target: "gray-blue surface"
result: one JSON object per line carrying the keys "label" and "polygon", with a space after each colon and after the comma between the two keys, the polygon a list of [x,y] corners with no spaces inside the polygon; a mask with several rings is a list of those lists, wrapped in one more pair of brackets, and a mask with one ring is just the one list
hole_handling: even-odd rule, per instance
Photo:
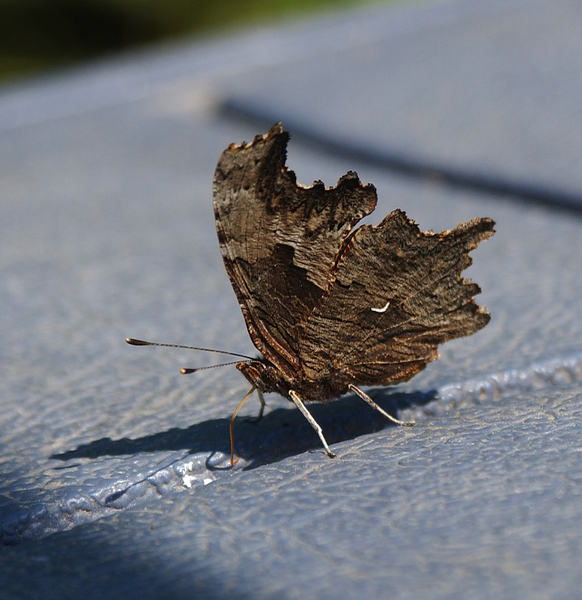
{"label": "gray-blue surface", "polygon": [[[195,44],[176,45],[5,88],[0,96],[0,325],[1,329],[0,500],[0,597],[215,597],[578,598],[582,575],[580,420],[582,393],[582,225],[580,211],[582,118],[582,9],[574,0],[459,1],[367,9]],[[211,200],[211,179],[218,155],[228,145],[266,131],[270,120],[281,120],[292,132],[288,163],[304,185],[318,178],[331,185],[350,168],[378,187],[379,202],[373,222],[400,206],[425,229],[444,229],[478,215],[495,218],[497,234],[474,253],[474,265],[465,273],[483,287],[479,301],[492,312],[491,324],[474,336],[443,345],[440,360],[402,387],[372,391],[378,402],[418,421],[413,429],[392,428],[354,396],[312,409],[339,459],[328,460],[310,426],[286,400],[267,396],[268,412],[259,424],[236,420],[237,467],[228,468],[228,419],[248,386],[233,367],[182,377],[177,370],[214,360],[192,352],[126,347],[126,336],[254,353],[218,251]],[[245,407],[245,414],[256,414],[257,403]]]}

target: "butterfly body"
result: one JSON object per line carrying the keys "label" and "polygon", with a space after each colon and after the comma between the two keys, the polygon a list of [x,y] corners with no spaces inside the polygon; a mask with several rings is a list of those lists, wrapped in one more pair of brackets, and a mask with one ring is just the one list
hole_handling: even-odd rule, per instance
{"label": "butterfly body", "polygon": [[328,374],[323,374],[319,379],[308,380],[303,372],[297,372],[292,378],[288,378],[274,365],[270,363],[265,359],[258,359],[250,362],[239,362],[236,366],[253,386],[265,393],[275,392],[289,399],[289,393],[292,388],[304,401],[329,401],[347,393],[349,381],[345,380],[341,374],[330,370]]}

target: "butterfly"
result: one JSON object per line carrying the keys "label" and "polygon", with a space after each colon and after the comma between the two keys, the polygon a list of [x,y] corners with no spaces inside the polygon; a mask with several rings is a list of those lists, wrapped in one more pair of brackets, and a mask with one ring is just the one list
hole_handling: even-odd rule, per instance
{"label": "butterfly", "polygon": [[313,401],[327,402],[352,391],[391,421],[408,426],[413,423],[397,420],[378,406],[360,387],[393,385],[407,380],[438,358],[438,344],[477,332],[491,320],[487,310],[475,303],[473,296],[481,292],[478,285],[460,276],[472,262],[469,252],[494,233],[494,220],[479,217],[442,233],[424,232],[401,210],[394,210],[377,225],[355,225],[374,210],[378,199],[374,185],[361,183],[356,173],[350,171],[329,189],[319,180],[308,188],[297,183],[295,174],[286,167],[286,149],[290,135],[277,122],[265,136],[257,135],[251,143],[231,144],[220,156],[214,175],[213,198],[217,235],[224,264],[240,307],[251,339],[261,356],[235,364],[252,386],[237,408],[230,421],[231,461],[234,465],[232,425],[236,414],[255,389],[261,403],[259,419],[265,406],[263,393],[276,392],[293,402],[316,431],[328,456],[334,457],[321,428],[304,404]]}

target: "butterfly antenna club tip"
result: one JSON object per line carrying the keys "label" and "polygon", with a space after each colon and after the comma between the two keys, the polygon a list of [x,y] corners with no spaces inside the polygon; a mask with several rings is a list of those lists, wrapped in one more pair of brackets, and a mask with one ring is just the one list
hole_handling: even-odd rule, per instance
{"label": "butterfly antenna club tip", "polygon": [[143,346],[152,345],[150,344],[152,343],[141,340],[139,340],[132,338],[127,337],[125,340],[127,344],[138,346]]}

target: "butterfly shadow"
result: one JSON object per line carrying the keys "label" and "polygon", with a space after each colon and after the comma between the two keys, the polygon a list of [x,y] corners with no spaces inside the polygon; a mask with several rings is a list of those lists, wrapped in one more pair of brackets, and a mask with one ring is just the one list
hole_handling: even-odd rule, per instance
{"label": "butterfly shadow", "polygon": [[[64,461],[84,458],[93,459],[169,451],[185,451],[185,455],[196,454],[209,454],[206,466],[209,470],[221,470],[225,468],[221,460],[219,468],[212,465],[214,455],[229,455],[229,417],[203,421],[184,428],[175,428],[137,438],[103,438],[79,446],[75,449],[53,455],[49,458]],[[323,451],[318,436],[295,407],[288,408],[276,408],[267,412],[260,421],[237,418],[234,425],[235,454],[246,462],[244,469],[251,469],[309,451]],[[355,395],[349,395],[329,403],[308,403],[309,410],[320,425],[329,444],[334,444],[378,431],[395,425],[364,403]],[[396,393],[381,389],[370,391],[376,403],[393,416],[403,409],[425,406],[435,398],[436,390]]]}
{"label": "butterfly shadow", "polygon": [[[245,469],[251,469],[308,451],[325,452],[315,431],[295,407],[274,409],[268,416],[269,420],[263,425],[264,418],[257,423],[247,424],[245,435],[238,438],[241,425],[235,431],[236,454],[250,461]],[[331,445],[380,431],[388,427],[399,427],[365,403],[354,393],[328,403],[308,403],[307,407],[314,418],[321,427],[327,441]],[[400,410],[424,406],[434,400],[437,394],[436,390],[410,392],[410,393],[392,392],[382,389],[368,391],[377,404],[391,415],[397,416]]]}

